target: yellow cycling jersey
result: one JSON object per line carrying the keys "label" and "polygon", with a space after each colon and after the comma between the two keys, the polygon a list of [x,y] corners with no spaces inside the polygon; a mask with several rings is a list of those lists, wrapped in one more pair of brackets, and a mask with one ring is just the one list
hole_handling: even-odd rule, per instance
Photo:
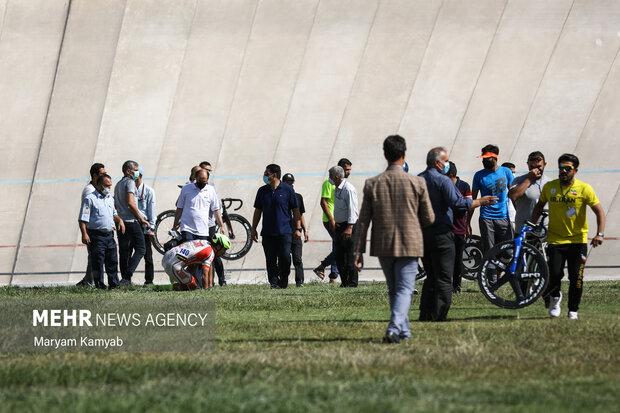
{"label": "yellow cycling jersey", "polygon": [[540,201],[549,203],[549,223],[547,240],[549,244],[574,244],[587,243],[588,227],[586,216],[587,206],[592,207],[600,203],[592,187],[588,184],[575,179],[572,185],[566,186],[561,186],[559,178],[545,184],[540,196]]}

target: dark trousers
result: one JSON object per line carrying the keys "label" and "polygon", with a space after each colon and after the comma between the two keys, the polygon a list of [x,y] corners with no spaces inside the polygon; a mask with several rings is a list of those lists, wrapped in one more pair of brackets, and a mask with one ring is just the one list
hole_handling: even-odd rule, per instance
{"label": "dark trousers", "polygon": [[291,259],[291,252],[292,234],[285,234],[278,236],[262,236],[262,243],[266,260],[266,264],[268,276],[268,280],[272,288],[287,288],[288,284],[288,278],[290,273]]}
{"label": "dark trousers", "polygon": [[[335,233],[336,255],[336,261],[341,281],[341,287],[358,287],[358,272],[354,265],[354,260],[353,251],[354,247],[353,236],[348,239],[343,239],[343,233],[349,225],[346,222],[342,223],[337,223]],[[355,224],[352,231],[355,232]]]}
{"label": "dark trousers", "polygon": [[463,253],[465,245],[465,235],[461,234],[454,234],[455,254],[454,266],[453,277],[453,291],[460,291],[462,282],[463,269]]}
{"label": "dark trousers", "polygon": [[144,233],[141,224],[136,221],[132,222],[125,222],[125,233],[123,234],[119,233],[119,262],[122,279],[130,281],[140,261],[144,256],[146,251],[145,244]]}
{"label": "dark trousers", "polygon": [[[152,284],[154,279],[154,269],[152,247],[152,237],[147,234],[144,235],[145,245],[145,252],[144,256],[145,266],[145,284]],[[133,247],[132,250],[133,253]]]}
{"label": "dark trousers", "polygon": [[564,275],[564,265],[567,264],[569,282],[568,303],[568,307],[569,311],[578,311],[583,289],[583,273],[586,262],[587,254],[587,244],[550,244],[547,249],[549,258],[548,264],[550,273],[550,279],[545,295],[549,297],[559,297],[561,288],[561,281]]}
{"label": "dark trousers", "polygon": [[304,274],[302,256],[303,246],[303,242],[302,237],[298,239],[293,239],[291,245],[291,250],[292,260],[295,272],[295,281],[297,286],[304,284]]}
{"label": "dark trousers", "polygon": [[330,266],[330,270],[329,279],[336,279],[338,276],[338,269],[336,264],[335,255],[335,235],[330,226],[328,222],[322,222],[329,235],[332,240],[332,249],[329,254],[325,258],[325,259],[321,261],[321,265],[324,267]]}
{"label": "dark trousers", "polygon": [[152,246],[152,237],[146,233],[144,237],[145,241],[145,253],[144,257],[145,263],[145,283],[153,283],[154,277],[153,251]]}
{"label": "dark trousers", "polygon": [[99,288],[105,288],[103,272],[105,265],[105,271],[108,277],[108,285],[112,288],[119,286],[119,281],[117,271],[118,264],[117,247],[114,237],[114,232],[112,231],[107,234],[91,230],[87,230],[91,242],[88,245],[89,261],[91,264],[91,270],[93,277],[95,286]]}
{"label": "dark trousers", "polygon": [[[214,270],[217,275],[218,279],[218,284],[221,286],[226,285],[225,274],[223,263],[221,257],[215,257],[213,261],[213,266]],[[216,227],[214,226],[209,228],[209,235],[212,239],[216,232]]]}
{"label": "dark trousers", "polygon": [[[209,236],[204,236],[193,234],[189,232],[185,231],[182,231],[181,234],[182,238],[182,242],[187,242],[195,240],[209,240]],[[199,288],[201,289],[203,288],[202,279],[202,275],[201,269],[198,269],[194,275],[194,277],[196,281]]]}
{"label": "dark trousers", "polygon": [[451,302],[453,289],[452,276],[454,270],[455,248],[454,235],[451,229],[446,226],[433,227],[423,230],[424,242],[424,252],[423,263],[428,277],[424,280],[420,301],[420,321],[446,321]]}

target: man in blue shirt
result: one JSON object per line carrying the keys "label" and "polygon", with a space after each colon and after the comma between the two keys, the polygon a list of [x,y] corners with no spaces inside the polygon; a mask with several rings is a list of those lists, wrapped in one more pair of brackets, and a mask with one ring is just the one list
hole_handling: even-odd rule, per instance
{"label": "man in blue shirt", "polygon": [[[514,178],[511,170],[498,164],[499,147],[489,144],[481,149],[481,157],[484,168],[475,174],[472,185],[472,196],[475,201],[479,193],[483,196],[496,196],[499,201],[495,204],[481,207],[479,222],[483,252],[486,252],[496,244],[513,238],[513,231],[509,216],[507,204],[508,192],[510,185]],[[468,219],[468,228],[470,228],[471,216],[471,210]]]}
{"label": "man in blue shirt", "polygon": [[114,204],[114,199],[110,194],[112,183],[110,175],[105,174],[96,179],[96,191],[86,196],[83,200],[78,221],[83,243],[87,245],[95,286],[101,289],[105,289],[103,278],[103,268],[105,263],[105,269],[108,276],[108,289],[118,288],[119,282],[117,274],[118,259],[116,245],[114,238],[114,223],[118,225],[119,232],[124,234],[125,228],[124,223],[117,213]]}
{"label": "man in blue shirt", "polygon": [[[253,217],[251,233],[254,241],[258,242],[257,227],[262,215],[263,221],[261,233],[266,262],[269,283],[273,289],[287,288],[291,262],[291,244],[293,238],[297,239],[301,237],[302,230],[297,200],[293,187],[280,181],[281,173],[281,167],[275,164],[271,164],[266,167],[263,177],[264,186],[260,187],[257,193],[254,205],[255,209]],[[293,217],[291,226],[291,211]]]}
{"label": "man in blue shirt", "polygon": [[427,155],[427,169],[418,175],[425,179],[429,196],[435,216],[435,220],[433,224],[422,229],[424,240],[424,252],[423,263],[428,277],[424,282],[420,302],[420,321],[446,321],[451,302],[453,290],[453,278],[455,255],[455,246],[453,228],[453,211],[468,211],[482,205],[492,205],[497,201],[497,197],[491,196],[485,196],[478,200],[464,198],[447,174],[450,167],[447,151],[441,147],[437,147],[430,150]]}

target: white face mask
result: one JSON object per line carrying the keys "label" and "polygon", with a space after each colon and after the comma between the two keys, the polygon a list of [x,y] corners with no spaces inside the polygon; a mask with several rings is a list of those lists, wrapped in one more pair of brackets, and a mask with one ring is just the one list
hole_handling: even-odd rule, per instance
{"label": "white face mask", "polygon": [[106,196],[110,194],[110,188],[104,187],[103,187],[101,191],[102,195]]}

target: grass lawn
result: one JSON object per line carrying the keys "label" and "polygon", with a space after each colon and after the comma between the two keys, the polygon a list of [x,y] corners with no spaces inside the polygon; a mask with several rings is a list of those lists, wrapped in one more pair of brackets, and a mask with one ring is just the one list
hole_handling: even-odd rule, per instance
{"label": "grass lawn", "polygon": [[411,313],[413,340],[393,346],[380,343],[390,314],[385,283],[365,284],[356,289],[342,289],[324,284],[309,284],[301,288],[270,290],[264,285],[230,286],[202,292],[159,292],[141,287],[108,292],[85,290],[75,287],[34,289],[0,288],[0,300],[18,300],[24,297],[89,297],[95,294],[106,300],[147,297],[165,298],[182,294],[196,294],[215,299],[217,349],[212,353],[125,353],[0,353],[0,411],[90,412],[161,411],[274,412],[278,411],[313,412],[351,411],[358,412],[400,412],[421,411],[492,412],[616,411],[620,402],[620,282],[585,282],[579,320],[567,320],[565,299],[561,318],[550,319],[541,301],[521,310],[503,310],[488,303],[473,283],[466,283],[464,292],[455,296],[447,323],[417,323],[419,296],[415,296]]}

